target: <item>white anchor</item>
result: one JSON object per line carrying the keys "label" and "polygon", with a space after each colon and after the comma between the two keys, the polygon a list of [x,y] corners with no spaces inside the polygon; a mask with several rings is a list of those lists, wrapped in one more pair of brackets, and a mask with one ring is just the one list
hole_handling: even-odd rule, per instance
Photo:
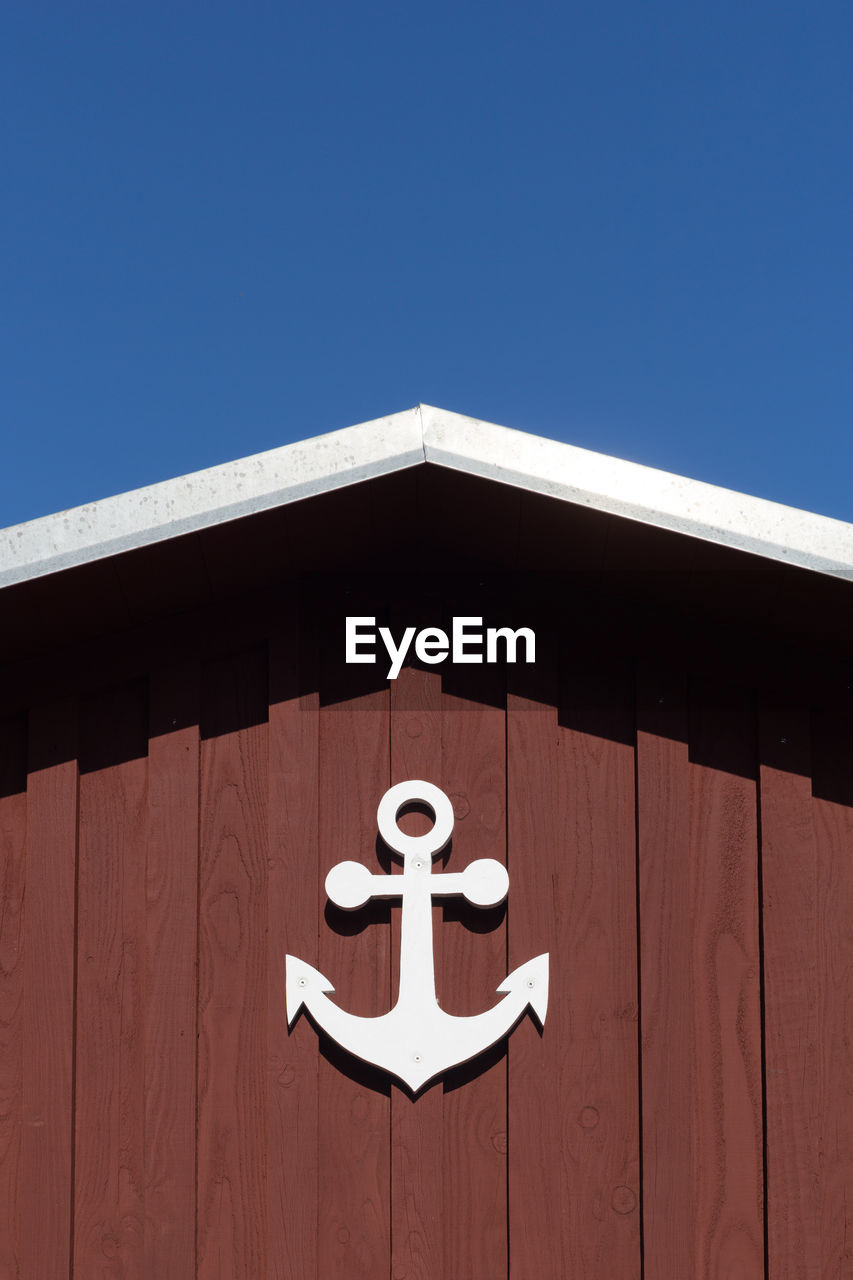
{"label": "white anchor", "polygon": [[[529,1005],[544,1026],[548,999],[549,957],[547,952],[516,968],[496,989],[505,997],[489,1010],[474,1016],[453,1016],[443,1011],[436,1000],[432,930],[432,897],[461,895],[475,907],[490,907],[505,901],[510,883],[505,866],[493,859],[476,859],[461,873],[432,874],[432,860],[445,849],[454,828],[453,806],[444,792],[429,782],[413,780],[389,788],[378,805],[378,828],[386,844],[403,857],[403,876],[377,875],[353,860],[339,863],[329,871],[324,887],[331,901],[345,910],[355,910],[374,898],[402,898],[399,993],[391,1011],[375,1018],[350,1014],[327,998],[334,988],[319,971],[294,956],[286,956],[286,1007],[290,1027],[303,1004],[319,1027],[351,1054],[400,1078],[414,1092],[452,1066],[469,1061],[509,1034]],[[425,803],[434,815],[434,827],[424,836],[410,836],[401,831],[396,820],[404,805]]]}

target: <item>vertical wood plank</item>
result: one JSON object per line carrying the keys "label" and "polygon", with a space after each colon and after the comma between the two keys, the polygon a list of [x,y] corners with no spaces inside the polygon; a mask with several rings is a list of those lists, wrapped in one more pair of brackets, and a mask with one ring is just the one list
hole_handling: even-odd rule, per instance
{"label": "vertical wood plank", "polygon": [[298,633],[295,615],[270,644],[269,893],[268,1037],[268,1275],[276,1280],[318,1280],[318,1045],[312,1029],[299,1020],[289,1035],[285,1007],[285,954],[293,954],[318,967],[317,903],[320,891],[318,868],[319,699],[317,692],[305,689],[306,653],[311,638]]}
{"label": "vertical wood plank", "polygon": [[81,728],[77,968],[77,1015],[74,1138],[75,1149],[74,1274],[80,1276],[141,1277],[144,1273],[144,1066],[145,860],[147,809],[147,711],[145,687],[134,685],[99,694],[84,705]]}
{"label": "vertical wood plank", "polygon": [[820,987],[817,852],[812,812],[810,716],[804,708],[765,702],[760,709],[760,787],[766,1087],[766,1157],[768,1269],[770,1277],[815,1280],[822,1276],[821,1230],[822,1137]]}
{"label": "vertical wood plank", "polygon": [[72,1177],[73,1060],[78,777],[76,705],[69,702],[35,709],[30,713],[27,812],[27,939],[25,963],[27,999],[23,1040],[24,1074],[24,1124],[21,1181],[21,1276],[67,1276],[70,1264]]}
{"label": "vertical wood plank", "polygon": [[526,695],[512,695],[509,705],[510,967],[549,949],[551,981],[548,1016],[542,1039],[528,1018],[510,1040],[510,1275],[516,1280],[544,1274],[631,1278],[641,1275],[640,1235],[633,713],[631,682],[623,660],[563,652],[558,670],[543,670]]}
{"label": "vertical wood plank", "polygon": [[544,1029],[527,1014],[509,1039],[509,1151],[508,1190],[510,1255],[509,1276],[514,1280],[567,1274],[563,1221],[567,1187],[562,1154],[564,1118],[562,1110],[563,1076],[571,977],[565,968],[555,877],[564,878],[567,855],[563,787],[558,760],[558,689],[555,653],[544,654],[541,641],[536,670],[524,680],[524,691],[507,694],[507,860],[510,879],[508,918],[509,970],[540,953],[549,952],[550,1000]]}
{"label": "vertical wood plank", "polygon": [[639,685],[638,792],[641,963],[645,1275],[665,1280],[676,1274],[736,1275],[756,1278],[764,1276],[760,988],[758,932],[755,718],[750,700],[709,684],[692,688],[688,701],[683,680],[666,672],[645,670]]}
{"label": "vertical wood plank", "polygon": [[31,1209],[21,1197],[22,1133],[25,1118],[22,1040],[25,1016],[25,945],[27,921],[25,915],[27,801],[26,792],[26,721],[22,718],[0,723],[0,1276],[16,1277],[20,1274],[22,1251],[22,1222],[31,1216]]}
{"label": "vertical wood plank", "polygon": [[[495,1049],[446,1075],[444,1089],[444,1194],[442,1218],[444,1237],[444,1276],[505,1276],[507,1269],[507,1085],[505,1044],[500,1043]],[[488,680],[468,697],[463,686],[443,696],[443,787],[453,802],[456,821],[448,870],[462,871],[474,859],[488,857],[506,863],[506,728],[502,673],[500,695]],[[447,1012],[463,1015],[479,1013],[497,1003],[496,988],[506,975],[506,932],[502,907],[480,912],[453,898],[444,909],[439,999]],[[476,695],[491,697],[491,702],[480,701]]]}
{"label": "vertical wood plank", "polygon": [[[427,1088],[416,1100],[395,1084],[391,1093],[392,1147],[391,1214],[392,1280],[444,1280],[443,1241],[444,1124],[442,1087],[440,1081]],[[405,667],[391,687],[391,784],[417,779],[439,783],[441,778],[441,680],[437,672]],[[399,980],[400,910],[395,908],[392,914],[392,999],[396,998]],[[442,906],[433,905],[433,932],[436,973],[441,973]],[[415,836],[429,830],[430,822],[424,814],[401,815],[400,828]]]}
{"label": "vertical wood plank", "polygon": [[850,866],[853,837],[853,718],[847,708],[816,714],[812,723],[814,798],[813,818],[818,851],[817,891],[818,999],[820,1026],[820,1096],[817,1121],[821,1134],[820,1226],[821,1246],[819,1275],[845,1277],[853,1273],[853,1081],[853,877]]}
{"label": "vertical wood plank", "polygon": [[195,1273],[196,1001],[198,858],[199,708],[199,672],[196,664],[155,671],[150,680],[149,822],[146,877],[145,1096],[145,1273],[163,1280],[184,1280]]}
{"label": "vertical wood plank", "polygon": [[680,672],[642,667],[637,678],[637,757],[638,877],[640,932],[642,1115],[644,1255],[646,1280],[662,1280],[699,1274],[694,1216],[697,1208],[696,1169],[703,1152],[694,1145],[695,1046],[692,1035],[694,973],[692,953],[691,868],[689,857],[689,756],[686,682]]}
{"label": "vertical wood plank", "polygon": [[694,878],[691,888],[691,917],[694,927],[692,961],[694,976],[693,1036],[698,1050],[695,1065],[698,1214],[696,1220],[699,1265],[711,1274],[736,1274],[748,1280],[764,1277],[763,1189],[764,1185],[758,914],[756,732],[754,707],[748,697],[707,684],[691,691],[690,860]]}
{"label": "vertical wood plank", "polygon": [[[386,1075],[356,1062],[323,1038],[319,1068],[319,1130],[320,1194],[318,1256],[319,1275],[325,1280],[371,1280],[388,1275],[390,1268],[390,1088]],[[319,877],[321,885],[331,867],[342,860],[358,861],[376,871],[376,808],[390,781],[388,689],[359,693],[339,679],[340,654],[330,655],[329,684],[323,696],[336,698],[320,707]],[[349,1012],[374,1016],[390,1008],[390,906],[374,902],[356,913],[341,913],[320,894],[319,968],[335,987],[335,1000]]]}
{"label": "vertical wood plank", "polygon": [[203,716],[201,772],[199,920],[197,1269],[200,1280],[236,1280],[266,1274],[266,1217],[265,1158],[266,1154],[267,910],[267,804],[268,798],[267,663],[265,650],[253,650],[208,664],[203,673]]}
{"label": "vertical wood plank", "polygon": [[569,1273],[636,1278],[641,1274],[641,1221],[639,1151],[637,908],[635,790],[635,728],[633,675],[622,657],[602,652],[563,662],[561,673],[560,750],[571,761],[567,829],[575,841],[575,861],[569,878],[565,927],[570,946],[560,967],[571,985],[575,1031],[568,1048],[568,1137],[577,1156],[571,1191],[578,1234],[568,1247]]}

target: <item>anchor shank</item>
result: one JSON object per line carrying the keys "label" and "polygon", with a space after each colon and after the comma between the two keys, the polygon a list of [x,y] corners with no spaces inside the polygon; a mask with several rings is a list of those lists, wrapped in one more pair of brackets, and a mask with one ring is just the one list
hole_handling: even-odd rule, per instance
{"label": "anchor shank", "polygon": [[406,865],[403,876],[400,965],[400,980],[397,1006],[415,1010],[426,1010],[436,1003],[432,919],[432,878],[429,867],[411,867]]}

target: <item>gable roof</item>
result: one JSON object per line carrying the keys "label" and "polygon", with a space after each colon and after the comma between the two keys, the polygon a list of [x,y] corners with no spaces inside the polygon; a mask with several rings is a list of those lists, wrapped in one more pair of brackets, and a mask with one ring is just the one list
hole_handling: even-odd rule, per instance
{"label": "gable roof", "polygon": [[425,465],[442,467],[759,556],[841,579],[853,580],[853,525],[429,406],[419,407],[0,530],[0,588],[21,583],[409,468]]}

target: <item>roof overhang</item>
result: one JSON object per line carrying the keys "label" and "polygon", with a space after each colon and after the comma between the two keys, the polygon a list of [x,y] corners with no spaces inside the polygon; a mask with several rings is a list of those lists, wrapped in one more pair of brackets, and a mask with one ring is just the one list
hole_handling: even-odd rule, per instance
{"label": "roof overhang", "polygon": [[14,526],[0,531],[0,588],[21,583],[421,465],[442,467],[800,568],[847,580],[853,579],[853,525],[421,404],[416,408]]}

